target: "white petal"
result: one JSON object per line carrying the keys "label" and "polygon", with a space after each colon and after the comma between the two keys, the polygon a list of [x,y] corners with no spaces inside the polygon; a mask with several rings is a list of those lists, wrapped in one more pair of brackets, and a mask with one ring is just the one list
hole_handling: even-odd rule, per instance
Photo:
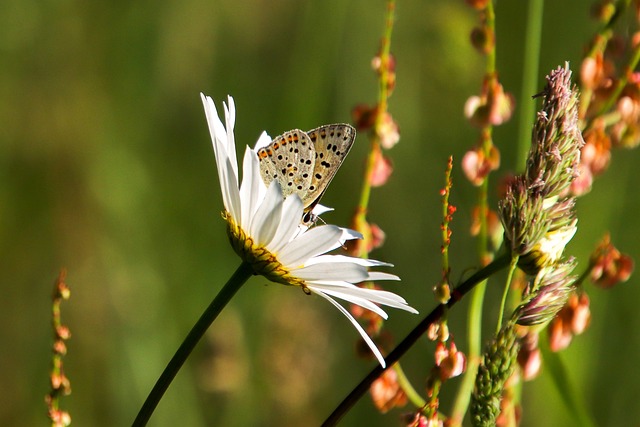
{"label": "white petal", "polygon": [[359,239],[363,239],[363,235],[357,231],[345,228],[341,228],[343,233],[341,238],[342,242],[346,241],[347,240]]}
{"label": "white petal", "polygon": [[324,263],[305,266],[301,268],[292,270],[292,272],[295,276],[305,280],[312,280],[316,279],[329,280],[340,280],[355,283],[361,282],[368,279],[369,274],[365,267],[352,263],[340,262],[342,263]]}
{"label": "white petal", "polygon": [[376,357],[383,368],[385,368],[386,364],[382,355],[374,343],[357,321],[353,317],[348,311],[329,296],[324,294],[323,292],[316,292],[316,294],[326,299],[343,313],[351,322],[360,334],[364,340],[370,348]]}
{"label": "white petal", "polygon": [[255,213],[251,223],[250,234],[258,245],[264,246],[272,240],[277,230],[280,223],[281,215],[283,204],[283,199],[280,187],[278,181],[273,180],[262,202]]}
{"label": "white petal", "polygon": [[227,157],[225,164],[222,168],[222,175],[220,176],[223,199],[225,207],[237,224],[241,221],[241,208],[237,177],[234,173],[229,159]]}
{"label": "white petal", "polygon": [[224,136],[226,139],[226,134],[223,126],[219,119],[215,105],[212,99],[201,93],[201,98],[205,109],[205,113],[215,156],[218,175],[222,185],[223,176],[227,174],[223,170],[228,156],[224,147],[219,144],[220,134],[225,134]]}
{"label": "white petal", "polygon": [[305,265],[307,266],[320,263],[324,263],[331,262],[335,263],[340,262],[345,262],[354,263],[363,266],[367,267],[384,266],[392,267],[394,265],[387,263],[371,259],[367,259],[352,257],[341,255],[320,255],[309,260]]}
{"label": "white petal", "polygon": [[384,319],[388,319],[388,314],[377,305],[365,298],[358,297],[345,292],[340,292],[343,290],[336,290],[335,288],[319,286],[320,285],[308,285],[308,288],[316,292],[320,292],[334,297],[339,298],[351,303],[365,308],[377,314]]}
{"label": "white petal", "polygon": [[391,274],[383,272],[371,271],[367,280],[370,281],[388,280],[392,280],[399,281],[400,279],[398,276]]}
{"label": "white petal", "polygon": [[333,211],[335,209],[320,204],[316,204],[312,210],[311,213],[316,216],[319,216],[327,212]]}
{"label": "white petal", "polygon": [[266,189],[259,175],[259,167],[257,157],[253,151],[247,146],[245,152],[243,163],[243,177],[242,184],[240,188],[240,195],[242,207],[242,224],[243,229],[250,229],[251,224],[251,220],[258,206],[263,199]]}
{"label": "white petal", "polygon": [[[399,295],[385,290],[362,288],[355,286],[335,286],[328,284],[323,285],[319,284],[306,284],[310,288],[314,288],[330,294],[336,297],[370,309],[368,306],[364,305],[361,301],[366,301],[372,303],[380,304],[418,314],[417,310],[407,304],[406,300]],[[386,320],[386,314],[383,316]]]}
{"label": "white petal", "polygon": [[286,198],[284,202],[280,224],[274,237],[267,247],[273,254],[277,255],[280,250],[288,243],[292,240],[300,224],[300,219],[302,218],[303,208],[302,202],[298,196],[294,194]]}
{"label": "white petal", "polygon": [[343,232],[339,227],[331,225],[324,225],[322,226],[314,227],[297,237],[283,248],[278,258],[281,263],[287,267],[294,268],[304,264],[309,259],[314,256],[318,255],[339,247],[339,239]]}
{"label": "white petal", "polygon": [[272,141],[272,138],[264,131],[263,131],[259,138],[254,147],[254,149],[256,152],[261,148],[268,146]]}
{"label": "white petal", "polygon": [[231,160],[232,165],[234,165],[234,171],[237,177],[238,176],[237,163],[236,151],[234,135],[235,115],[235,104],[233,98],[230,96],[228,96],[228,106],[223,103],[224,108],[225,112],[226,132],[226,147],[228,155]]}

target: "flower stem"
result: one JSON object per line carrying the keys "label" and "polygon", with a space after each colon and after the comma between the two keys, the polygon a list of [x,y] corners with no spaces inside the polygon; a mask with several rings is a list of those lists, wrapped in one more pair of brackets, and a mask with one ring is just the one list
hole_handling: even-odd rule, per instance
{"label": "flower stem", "polygon": [[457,391],[450,419],[451,421],[450,427],[461,426],[470,401],[471,393],[475,384],[475,380],[478,368],[481,361],[481,340],[482,318],[482,311],[487,282],[485,279],[475,287],[471,295],[467,321],[468,335],[468,355],[467,366],[461,384]]}
{"label": "flower stem", "polygon": [[535,104],[529,97],[536,93],[536,87],[538,80],[539,61],[544,4],[544,0],[529,0],[527,27],[525,37],[525,49],[521,95],[522,99],[518,127],[518,140],[516,158],[516,170],[521,171],[525,168],[527,154],[531,144],[531,129],[534,116]]}
{"label": "flower stem", "polygon": [[514,273],[516,269],[519,258],[518,256],[514,254],[511,259],[507,278],[505,282],[503,293],[499,310],[498,319],[496,329],[496,336],[502,328],[502,324],[504,315],[505,308],[508,292],[510,288]]}
{"label": "flower stem", "polygon": [[424,407],[427,403],[415,389],[404,373],[404,371],[399,363],[396,363],[393,367],[397,375],[397,381],[401,388],[407,396],[407,397],[412,404],[417,407]]}
{"label": "flower stem", "polygon": [[211,324],[215,320],[222,310],[239,289],[253,273],[250,264],[243,262],[220,291],[198,320],[180,346],[162,373],[145,401],[131,427],[145,426],[165,392],[188,357]]}
{"label": "flower stem", "polygon": [[[421,337],[425,334],[431,324],[439,320],[444,313],[462,299],[464,295],[474,288],[477,284],[509,265],[511,258],[508,254],[499,257],[467,279],[453,290],[451,298],[447,304],[441,304],[434,308],[396,347],[385,359],[387,366],[391,366],[397,362],[413,345]],[[326,427],[335,425],[366,392],[374,381],[384,372],[385,368],[377,365],[349,394],[338,406],[328,418],[324,422],[322,426]]]}

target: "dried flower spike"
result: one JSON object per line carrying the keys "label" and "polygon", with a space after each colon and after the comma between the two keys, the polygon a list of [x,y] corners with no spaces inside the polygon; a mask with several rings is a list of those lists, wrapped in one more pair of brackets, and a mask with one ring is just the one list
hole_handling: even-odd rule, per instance
{"label": "dried flower spike", "polygon": [[576,265],[575,259],[571,258],[566,262],[547,266],[542,268],[537,275],[530,290],[521,303],[515,311],[513,317],[514,321],[521,325],[528,326],[544,324],[552,320],[565,305],[573,288],[576,277],[571,274]]}
{"label": "dried flower spike", "polygon": [[532,146],[528,156],[526,169],[523,175],[515,178],[508,184],[505,196],[499,206],[501,219],[504,226],[506,239],[512,252],[520,257],[519,266],[529,274],[536,274],[543,267],[554,264],[561,258],[564,248],[576,232],[577,221],[574,211],[574,199],[567,197],[568,188],[577,176],[580,159],[580,150],[584,143],[578,124],[578,96],[576,91],[571,89],[571,73],[567,64],[565,67],[556,69],[547,78],[547,86],[541,94],[544,98],[542,110],[538,114],[532,136]]}

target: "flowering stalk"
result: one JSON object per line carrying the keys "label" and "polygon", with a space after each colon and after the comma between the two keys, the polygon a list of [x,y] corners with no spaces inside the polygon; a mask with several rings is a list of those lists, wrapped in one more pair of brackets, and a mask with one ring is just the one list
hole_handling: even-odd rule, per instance
{"label": "flowering stalk", "polygon": [[59,405],[61,396],[69,395],[71,391],[70,381],[64,372],[63,363],[63,356],[66,354],[67,348],[65,343],[71,336],[69,329],[61,323],[61,301],[70,299],[70,291],[65,282],[66,274],[66,270],[62,269],[55,282],[52,303],[52,322],[54,341],[53,348],[52,367],[50,377],[51,391],[46,395],[45,400],[48,410],[48,416],[51,421],[51,427],[65,427],[71,424],[71,418],[69,413],[60,409]]}
{"label": "flowering stalk", "polygon": [[[486,59],[482,101],[475,111],[467,111],[467,117],[481,125],[479,146],[475,155],[472,150],[464,157],[468,159],[474,155],[479,157],[479,172],[472,182],[478,186],[478,220],[480,225],[477,240],[478,255],[482,264],[486,264],[493,258],[488,246],[489,240],[488,213],[489,173],[499,167],[499,152],[493,143],[492,135],[493,127],[509,119],[513,105],[513,99],[504,92],[499,82],[496,70],[495,15],[493,0],[475,2],[483,20],[481,27],[474,30],[472,40],[477,50],[485,54]],[[481,347],[482,312],[486,283],[482,283],[472,293],[468,315],[468,362],[461,386],[458,390],[451,415],[452,425],[461,425],[469,404],[469,397],[478,366]],[[464,108],[468,110],[470,102]],[[463,169],[465,164],[465,159],[463,159]]]}
{"label": "flowering stalk", "polygon": [[384,31],[379,54],[375,61],[375,65],[378,75],[378,101],[375,107],[365,112],[355,110],[354,115],[361,114],[356,119],[358,129],[365,129],[369,126],[373,125],[373,131],[369,132],[370,144],[369,152],[365,165],[364,177],[358,206],[353,219],[354,229],[362,233],[366,238],[358,242],[357,249],[354,255],[364,258],[368,257],[370,243],[366,241],[372,239],[367,220],[367,215],[374,172],[378,163],[383,162],[381,143],[381,136],[385,133],[384,128],[389,125],[384,122],[389,119],[388,110],[388,99],[395,83],[395,75],[392,56],[390,52],[391,40],[395,18],[395,0],[387,0]]}
{"label": "flowering stalk", "polygon": [[[614,35],[613,28],[620,17],[624,15],[625,10],[629,7],[631,0],[619,0],[614,4],[608,4],[608,10],[602,10],[601,13],[604,17],[604,24],[595,36],[585,58],[591,61],[596,61],[598,57],[604,57],[605,49],[608,43]],[[587,115],[587,111],[591,103],[594,88],[590,85],[582,84],[583,95],[580,102],[579,115],[580,119],[585,119]],[[609,109],[618,96],[610,98],[611,104]],[[609,110],[603,108],[598,116]],[[615,89],[621,89],[625,86],[619,86]],[[589,128],[588,124],[585,128]]]}

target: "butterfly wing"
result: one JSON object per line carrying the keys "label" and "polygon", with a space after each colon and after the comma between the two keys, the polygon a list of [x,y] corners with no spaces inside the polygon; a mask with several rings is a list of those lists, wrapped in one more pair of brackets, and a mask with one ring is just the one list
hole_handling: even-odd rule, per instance
{"label": "butterfly wing", "polygon": [[305,211],[310,211],[317,204],[350,150],[355,140],[356,134],[355,128],[347,124],[333,124],[321,126],[306,133],[308,135],[315,149],[315,160],[312,179],[306,197],[310,201],[305,206]]}
{"label": "butterfly wing", "polygon": [[301,130],[294,129],[275,138],[269,145],[258,150],[257,154],[260,162],[260,170],[263,181],[267,187],[274,180],[278,181],[282,189],[282,193],[285,198],[294,193],[300,197],[306,207],[307,194],[311,183],[315,160],[314,147],[309,136]]}

